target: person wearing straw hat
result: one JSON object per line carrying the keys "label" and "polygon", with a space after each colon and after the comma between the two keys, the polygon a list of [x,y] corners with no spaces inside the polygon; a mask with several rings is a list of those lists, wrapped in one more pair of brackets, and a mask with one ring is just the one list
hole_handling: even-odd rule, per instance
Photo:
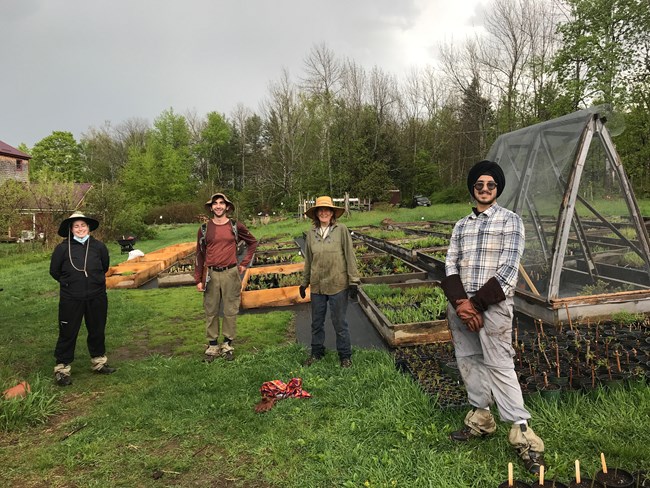
{"label": "person wearing straw hat", "polygon": [[52,254],[50,265],[50,274],[60,285],[60,294],[58,315],[59,332],[54,354],[56,359],[54,375],[57,386],[69,386],[72,382],[70,372],[82,319],[84,320],[88,331],[87,344],[91,359],[92,370],[99,374],[111,374],[117,370],[107,364],[105,340],[108,304],[105,275],[109,268],[109,254],[106,245],[89,234],[100,226],[98,221],[77,211],[61,222],[57,234],[65,239],[57,245]]}
{"label": "person wearing straw hat", "polygon": [[496,199],[501,195],[506,183],[504,173],[498,164],[484,160],[474,165],[469,171],[467,182],[469,193],[477,203],[470,214],[457,222],[453,230],[446,256],[446,278],[440,283],[449,302],[447,313],[454,344],[456,359],[472,408],[465,417],[463,428],[450,434],[453,440],[462,441],[484,437],[496,431],[496,424],[489,407],[496,403],[501,420],[512,423],[508,440],[516,450],[529,472],[537,475],[544,464],[544,443],[527,424],[531,416],[525,407],[521,389],[515,371],[513,359],[515,353],[512,346],[513,297],[518,278],[519,263],[524,250],[524,225],[518,215],[498,205]]}
{"label": "person wearing straw hat", "polygon": [[332,322],[336,333],[336,345],[341,367],[347,368],[352,365],[351,357],[352,353],[349,329],[346,317],[348,298],[356,298],[357,290],[360,283],[352,240],[347,227],[336,220],[345,212],[343,208],[335,206],[330,196],[321,196],[316,199],[315,205],[306,211],[304,215],[313,220],[314,228],[307,233],[305,243],[305,265],[299,293],[302,298],[306,298],[306,288],[310,286],[312,324],[311,354],[303,365],[308,366],[324,357],[325,351],[324,345],[325,335],[324,326],[328,303]]}
{"label": "person wearing straw hat", "polygon": [[[241,300],[241,276],[250,263],[258,244],[256,239],[243,223],[231,219],[227,216],[236,206],[221,192],[214,194],[205,204],[206,210],[211,213],[212,218],[198,229],[195,273],[194,277],[198,292],[203,292],[203,301],[206,318],[206,331],[208,346],[204,353],[204,361],[210,363],[222,355],[227,360],[234,360],[234,348],[232,344],[236,334],[236,320]],[[247,250],[239,264],[237,252],[240,240],[246,244]],[[220,326],[219,312],[223,309],[222,331],[223,343],[219,344]]]}

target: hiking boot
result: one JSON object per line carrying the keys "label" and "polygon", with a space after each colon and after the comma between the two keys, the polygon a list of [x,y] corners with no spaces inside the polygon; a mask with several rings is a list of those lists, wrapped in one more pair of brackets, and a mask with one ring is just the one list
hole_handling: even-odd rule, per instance
{"label": "hiking boot", "polygon": [[93,371],[98,374],[107,375],[111,374],[117,371],[117,368],[114,368],[108,365],[109,364],[104,364],[101,368],[94,370]]}
{"label": "hiking boot", "polygon": [[56,372],[55,375],[55,381],[58,386],[68,386],[72,384],[72,380],[70,375],[60,372]]}
{"label": "hiking boot", "polygon": [[516,450],[519,456],[522,460],[526,468],[531,474],[538,475],[542,465],[546,466],[543,455],[544,449],[544,444],[541,438],[536,435],[530,427],[525,424],[513,424],[509,434],[509,442]]}
{"label": "hiking boot", "polygon": [[204,353],[204,357],[203,361],[207,363],[212,363],[215,359],[221,355],[221,347],[218,345],[209,345],[207,349],[206,349]]}
{"label": "hiking boot", "polygon": [[492,415],[488,410],[478,408],[469,411],[464,420],[464,427],[459,430],[455,431],[450,434],[450,439],[461,442],[467,441],[472,439],[476,439],[488,436],[496,431],[496,424]]}
{"label": "hiking boot", "polygon": [[224,360],[230,361],[234,360],[234,348],[228,342],[224,342],[221,346],[221,355],[226,359]]}
{"label": "hiking boot", "polygon": [[322,356],[315,356],[311,355],[307,360],[303,362],[303,366],[308,367],[309,367],[315,363],[316,362],[321,360],[322,358]]}
{"label": "hiking boot", "polygon": [[352,362],[350,358],[342,358],[340,362],[340,367],[343,368],[349,368],[352,366]]}

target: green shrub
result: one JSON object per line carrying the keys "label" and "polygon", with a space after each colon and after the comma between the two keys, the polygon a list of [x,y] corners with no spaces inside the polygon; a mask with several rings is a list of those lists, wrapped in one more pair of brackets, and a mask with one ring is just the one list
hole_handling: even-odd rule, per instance
{"label": "green shrub", "polygon": [[207,214],[202,203],[192,202],[190,203],[186,202],[178,203],[179,202],[151,208],[145,215],[144,222],[148,224],[191,223],[195,223],[200,221],[200,216]]}

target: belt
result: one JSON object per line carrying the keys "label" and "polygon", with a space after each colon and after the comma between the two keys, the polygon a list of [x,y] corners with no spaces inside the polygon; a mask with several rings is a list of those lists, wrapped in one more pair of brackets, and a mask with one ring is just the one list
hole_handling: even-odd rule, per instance
{"label": "belt", "polygon": [[236,262],[235,264],[231,264],[226,266],[221,267],[213,266],[208,266],[208,267],[211,271],[220,272],[225,271],[232,268],[236,266]]}

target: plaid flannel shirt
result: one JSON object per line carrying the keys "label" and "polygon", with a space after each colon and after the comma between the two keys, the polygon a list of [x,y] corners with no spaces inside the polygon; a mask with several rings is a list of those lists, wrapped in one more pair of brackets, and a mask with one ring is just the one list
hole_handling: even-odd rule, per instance
{"label": "plaid flannel shirt", "polygon": [[495,277],[501,286],[506,296],[513,296],[518,277],[518,268],[525,244],[524,228],[521,217],[496,203],[478,216],[473,212],[455,224],[446,257],[446,275],[459,274],[466,292],[474,293],[486,283],[491,277]]}

